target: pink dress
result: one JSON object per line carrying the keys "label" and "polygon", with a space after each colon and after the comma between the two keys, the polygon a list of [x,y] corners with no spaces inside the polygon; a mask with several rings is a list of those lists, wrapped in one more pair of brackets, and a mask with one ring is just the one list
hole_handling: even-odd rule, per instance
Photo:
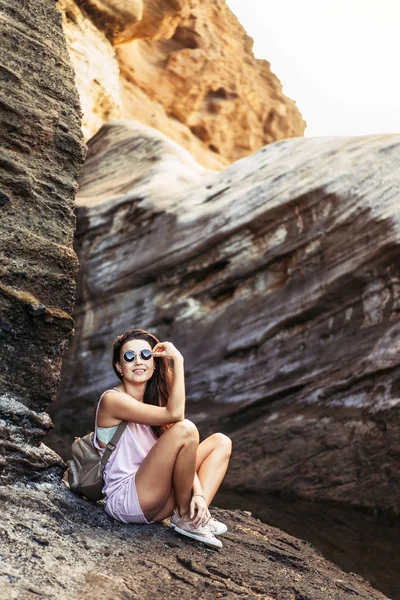
{"label": "pink dress", "polygon": [[[135,482],[136,473],[145,458],[157,440],[152,431],[150,426],[136,423],[129,422],[118,443],[107,463],[103,474],[105,483],[103,490],[105,497],[105,510],[112,517],[124,523],[150,523],[144,515],[139,503]],[[101,396],[98,402],[95,421],[95,445],[101,456],[105,450],[97,442],[97,418],[101,400],[106,392],[117,390],[113,390],[106,390]]]}

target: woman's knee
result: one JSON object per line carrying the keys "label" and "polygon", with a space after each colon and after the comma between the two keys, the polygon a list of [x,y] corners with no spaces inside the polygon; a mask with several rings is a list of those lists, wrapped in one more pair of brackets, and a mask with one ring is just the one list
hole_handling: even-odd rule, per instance
{"label": "woman's knee", "polygon": [[222,433],[216,433],[211,436],[214,444],[214,447],[225,454],[229,457],[231,455],[232,449],[232,442],[230,438],[226,435]]}
{"label": "woman's knee", "polygon": [[197,428],[194,423],[187,419],[184,419],[173,424],[171,428],[174,432],[176,434],[181,438],[193,440],[199,442],[199,433]]}

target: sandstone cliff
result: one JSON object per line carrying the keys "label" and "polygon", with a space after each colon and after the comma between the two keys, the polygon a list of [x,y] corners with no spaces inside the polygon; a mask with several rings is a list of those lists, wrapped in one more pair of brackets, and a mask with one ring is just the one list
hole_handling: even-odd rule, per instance
{"label": "sandstone cliff", "polygon": [[161,338],[174,340],[185,356],[189,413],[205,430],[223,427],[232,436],[235,449],[226,485],[254,491],[282,491],[310,498],[399,511],[400,490],[398,476],[400,439],[399,390],[399,285],[400,225],[396,202],[400,137],[392,135],[357,138],[301,138],[274,143],[218,174],[201,170],[185,152],[156,132],[130,122],[108,123],[90,142],[78,196],[76,248],[81,262],[78,285],[75,335],[65,361],[61,397],[53,412],[57,427],[80,435],[92,426],[92,405],[100,391],[115,383],[110,366],[110,345],[115,336],[133,325],[155,330]]}
{"label": "sandstone cliff", "polygon": [[50,477],[53,465],[58,474],[62,473],[63,467],[58,457],[40,442],[51,425],[48,415],[44,412],[49,402],[54,398],[59,379],[62,354],[73,325],[71,314],[73,308],[77,266],[77,259],[72,247],[75,224],[73,211],[77,175],[84,158],[84,150],[80,124],[80,108],[61,24],[61,16],[53,3],[47,0],[19,3],[4,0],[2,4],[1,33],[2,44],[0,102],[1,115],[0,140],[2,151],[0,162],[0,254],[0,363],[0,482],[12,480],[17,470],[19,478]]}
{"label": "sandstone cliff", "polygon": [[272,73],[268,61],[254,59],[251,40],[223,0],[208,3],[197,0],[131,0],[123,3],[113,0],[106,3],[95,0],[62,0],[58,3],[65,13],[64,26],[84,113],[82,130],[89,139],[105,121],[119,117],[133,119],[156,128],[178,142],[195,156],[199,162],[210,168],[219,169],[237,159],[252,153],[263,145],[285,138],[303,135],[305,124],[294,102],[283,95],[280,80]]}

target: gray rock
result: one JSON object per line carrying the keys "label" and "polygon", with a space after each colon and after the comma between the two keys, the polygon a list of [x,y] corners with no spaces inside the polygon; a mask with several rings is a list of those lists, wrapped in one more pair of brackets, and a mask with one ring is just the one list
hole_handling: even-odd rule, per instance
{"label": "gray rock", "polygon": [[102,390],[115,383],[110,365],[110,346],[115,336],[133,326],[154,330],[161,339],[172,339],[185,355],[189,415],[207,432],[218,429],[229,432],[234,442],[232,464],[226,483],[233,488],[294,493],[309,498],[398,511],[400,486],[397,474],[400,460],[399,395],[399,271],[400,239],[398,202],[400,135],[379,135],[345,138],[300,138],[274,143],[219,173],[202,170],[184,151],[153,130],[128,122],[115,122],[103,127],[89,144],[88,159],[82,172],[78,202],[76,247],[81,264],[75,317],[77,332],[64,362],[61,395],[53,411],[59,438],[51,444],[66,456],[71,438],[92,428],[92,405]]}
{"label": "gray rock", "polygon": [[156,598],[201,598],[205,600],[221,597],[290,600],[295,597],[311,600],[385,600],[385,596],[374,589],[359,576],[345,573],[327,561],[308,544],[247,516],[240,511],[224,511],[213,509],[215,515],[227,523],[229,530],[223,539],[224,548],[216,551],[176,534],[166,522],[152,525],[126,525],[110,519],[99,505],[91,504],[80,499],[60,486],[34,485],[29,489],[22,486],[0,487],[2,514],[1,527],[4,540],[0,552],[0,599],[38,597],[58,600]]}
{"label": "gray rock", "polygon": [[73,324],[71,314],[74,302],[77,259],[72,247],[75,222],[73,210],[77,175],[84,158],[83,138],[80,129],[80,107],[61,26],[61,17],[54,3],[47,0],[20,3],[6,0],[1,5],[1,70],[0,103],[1,108],[0,143],[2,151],[0,161],[0,358],[0,484],[18,479],[58,479],[63,469],[61,458],[40,442],[52,424],[48,416],[43,412],[55,395],[58,383],[62,355]]}

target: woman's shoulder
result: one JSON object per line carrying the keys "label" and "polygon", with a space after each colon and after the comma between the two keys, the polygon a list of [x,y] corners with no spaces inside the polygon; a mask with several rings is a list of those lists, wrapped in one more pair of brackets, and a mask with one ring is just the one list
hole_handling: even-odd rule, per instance
{"label": "woman's shoulder", "polygon": [[100,398],[100,406],[107,407],[105,406],[122,405],[131,404],[132,400],[136,400],[132,396],[127,393],[123,388],[115,387],[117,388],[109,388],[103,392]]}
{"label": "woman's shoulder", "polygon": [[108,388],[102,392],[96,404],[100,412],[104,412],[104,410],[107,410],[107,406],[112,405],[114,400],[119,397],[122,391],[117,388]]}
{"label": "woman's shoulder", "polygon": [[116,393],[123,393],[123,390],[122,390],[117,387],[113,387],[115,388],[108,388],[101,393],[100,399],[104,398],[107,395],[116,395]]}

